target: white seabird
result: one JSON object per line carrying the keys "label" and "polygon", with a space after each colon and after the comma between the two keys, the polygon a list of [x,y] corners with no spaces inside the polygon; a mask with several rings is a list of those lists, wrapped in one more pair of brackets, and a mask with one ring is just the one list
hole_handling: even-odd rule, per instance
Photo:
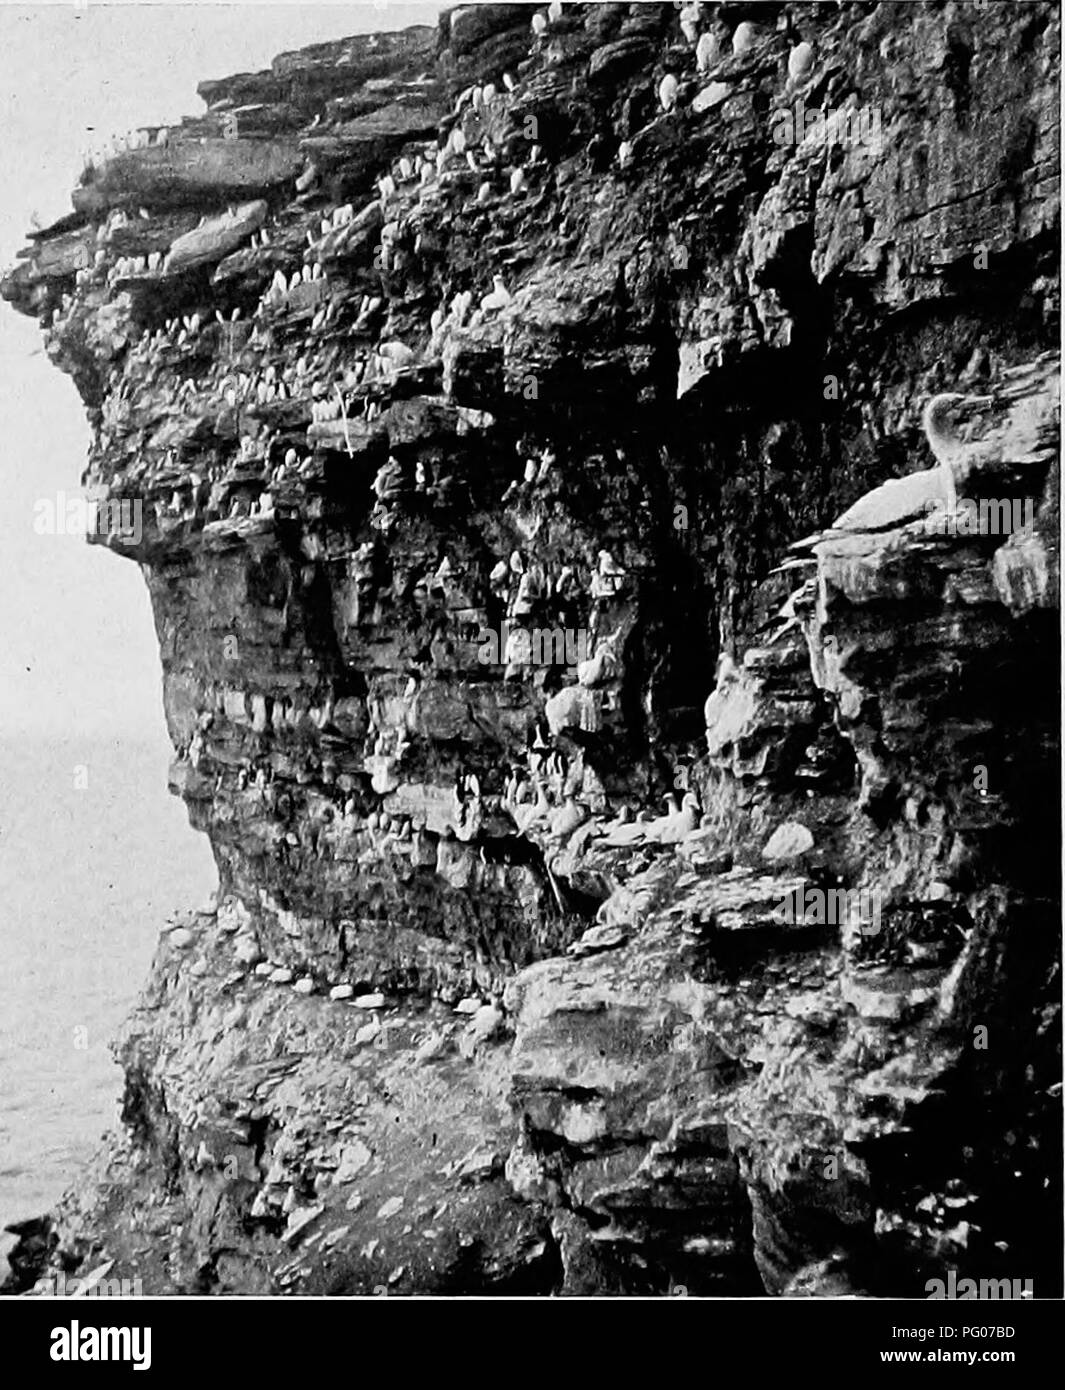
{"label": "white seabird", "polygon": [[696,3],[685,4],[680,13],[680,27],[686,39],[692,45],[696,44],[699,34],[698,27],[701,14],[701,5]]}
{"label": "white seabird", "polygon": [[964,482],[966,458],[971,447],[954,432],[953,421],[955,408],[961,404],[984,406],[993,404],[992,397],[967,397],[959,393],[940,393],[928,401],[922,415],[922,424],[930,447],[940,466],[943,480],[943,491],[948,513],[952,515],[957,511],[957,483]]}
{"label": "white seabird", "polygon": [[736,29],[732,38],[732,48],[734,56],[743,53],[753,48],[762,38],[767,37],[769,32],[765,26],[745,20]]}
{"label": "white seabird", "polygon": [[930,510],[943,502],[951,516],[957,511],[957,485],[964,480],[971,447],[952,430],[953,413],[959,404],[985,406],[993,403],[992,397],[966,397],[957,393],[943,393],[932,398],[925,407],[922,418],[926,436],[938,466],[889,480],[862,496],[826,530],[807,537],[791,546],[789,550],[808,550],[823,542],[850,535],[890,530],[927,516]]}
{"label": "white seabird", "polygon": [[705,74],[716,61],[720,53],[720,44],[716,34],[710,30],[700,35],[696,48],[696,61],[697,69],[700,74]]}
{"label": "white seabird", "polygon": [[675,108],[679,83],[675,75],[671,73],[667,73],[660,82],[658,90],[658,97],[663,111],[670,112]]}
{"label": "white seabird", "polygon": [[502,309],[511,302],[512,296],[505,286],[502,276],[497,274],[493,278],[493,290],[481,299],[480,306],[483,312],[489,312]]}
{"label": "white seabird", "polygon": [[814,57],[814,49],[811,43],[804,41],[796,45],[789,54],[788,61],[788,77],[793,82],[797,82],[806,74],[813,65]]}

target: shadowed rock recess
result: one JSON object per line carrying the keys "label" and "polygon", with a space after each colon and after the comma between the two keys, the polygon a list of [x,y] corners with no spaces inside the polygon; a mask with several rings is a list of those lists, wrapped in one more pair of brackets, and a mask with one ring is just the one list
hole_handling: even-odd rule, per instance
{"label": "shadowed rock recess", "polygon": [[[141,1279],[145,1292],[925,1295],[930,1278],[1032,1278],[1037,1297],[1060,1293],[1058,669],[1058,7],[1053,4],[718,4],[565,4],[560,18],[513,4],[453,10],[430,28],[325,43],[200,89],[207,111],[87,169],[67,218],[36,234],[1,289],[17,310],[40,318],[49,356],[79,387],[94,433],[84,481],[99,504],[95,540],[142,566],[159,636],[174,789],[212,845],[222,883],[217,904],[166,925],[145,992],[116,1047],[126,1078],[123,1127],[53,1214],[22,1225],[11,1287],[29,1288],[51,1269]],[[1004,536],[989,521],[944,529],[895,513],[794,546],[885,480],[935,468],[920,412],[944,390],[991,398],[968,436],[965,498],[1030,503],[1031,524]],[[817,112],[850,112],[861,137],[808,123]]]}

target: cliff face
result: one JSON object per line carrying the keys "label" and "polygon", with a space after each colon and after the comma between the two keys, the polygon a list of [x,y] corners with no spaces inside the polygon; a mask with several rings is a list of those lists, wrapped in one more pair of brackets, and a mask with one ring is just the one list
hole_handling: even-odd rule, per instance
{"label": "cliff face", "polygon": [[[357,38],[279,57],[271,70],[202,86],[207,113],[87,171],[65,221],[39,233],[1,289],[18,310],[39,316],[52,359],[78,383],[95,433],[85,480],[101,503],[96,539],[142,565],[158,629],[175,789],[213,846],[222,883],[217,909],[170,924],[118,1054],[126,1073],[125,1132],[51,1218],[26,1229],[17,1277],[109,1259],[148,1291],[864,1293],[921,1297],[945,1273],[1034,1279],[1037,1296],[1055,1292],[1060,1165],[1057,685],[1058,8],[1051,4],[718,4],[572,4],[532,32],[528,6],[487,5],[453,11],[433,30]],[[782,570],[789,548],[882,481],[935,467],[920,419],[925,399],[946,390],[990,398],[967,441],[967,502],[1014,500],[1032,523],[1006,536],[987,520],[933,531],[912,507],[815,545]]]}

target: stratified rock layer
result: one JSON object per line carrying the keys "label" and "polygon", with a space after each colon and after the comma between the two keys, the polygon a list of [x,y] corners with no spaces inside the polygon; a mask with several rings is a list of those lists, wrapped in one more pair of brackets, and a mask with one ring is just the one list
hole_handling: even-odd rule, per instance
{"label": "stratified rock layer", "polygon": [[[571,4],[536,37],[527,5],[453,10],[432,30],[346,39],[201,88],[207,112],[87,170],[68,218],[37,235],[1,288],[18,310],[40,316],[51,358],[78,383],[95,433],[85,480],[100,505],[97,540],[142,564],[159,634],[175,790],[212,843],[222,883],[217,907],[168,925],[146,991],[117,1048],[127,1079],[125,1130],[49,1220],[27,1226],[12,1265],[23,1287],[51,1260],[67,1270],[108,1260],[151,1292],[859,1293],[921,1297],[933,1276],[1033,1278],[1038,1296],[1057,1292],[1060,1160],[1057,689],[1058,12],[1054,5],[716,4],[679,20],[672,5]],[[919,424],[924,399],[944,389],[991,397],[966,485],[969,525],[895,516],[861,533],[826,533],[781,569],[792,545],[883,480],[935,466]]]}

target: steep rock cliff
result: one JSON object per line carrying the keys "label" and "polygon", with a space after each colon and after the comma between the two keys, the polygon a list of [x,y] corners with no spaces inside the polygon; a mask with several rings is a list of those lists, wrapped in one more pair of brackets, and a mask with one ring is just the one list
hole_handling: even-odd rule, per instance
{"label": "steep rock cliff", "polygon": [[[69,217],[36,235],[1,291],[42,323],[50,357],[77,382],[94,430],[85,482],[100,505],[94,539],[141,563],[158,629],[175,789],[214,848],[221,886],[217,907],[167,925],[144,997],[120,1040],[126,1128],[52,1216],[25,1229],[16,1279],[111,1260],[150,1292],[923,1293],[949,1270],[1056,1285],[1060,1158],[1057,693],[1058,10],[1052,4],[718,4],[572,4],[531,30],[529,6],[455,9],[431,29],[324,44],[200,90],[207,112],[86,169]],[[989,398],[967,438],[974,525],[930,528],[927,514],[886,511],[867,527],[787,551],[877,484],[934,467],[920,417],[926,398],[949,389]],[[1006,499],[1031,523],[1005,536],[978,501]]]}

